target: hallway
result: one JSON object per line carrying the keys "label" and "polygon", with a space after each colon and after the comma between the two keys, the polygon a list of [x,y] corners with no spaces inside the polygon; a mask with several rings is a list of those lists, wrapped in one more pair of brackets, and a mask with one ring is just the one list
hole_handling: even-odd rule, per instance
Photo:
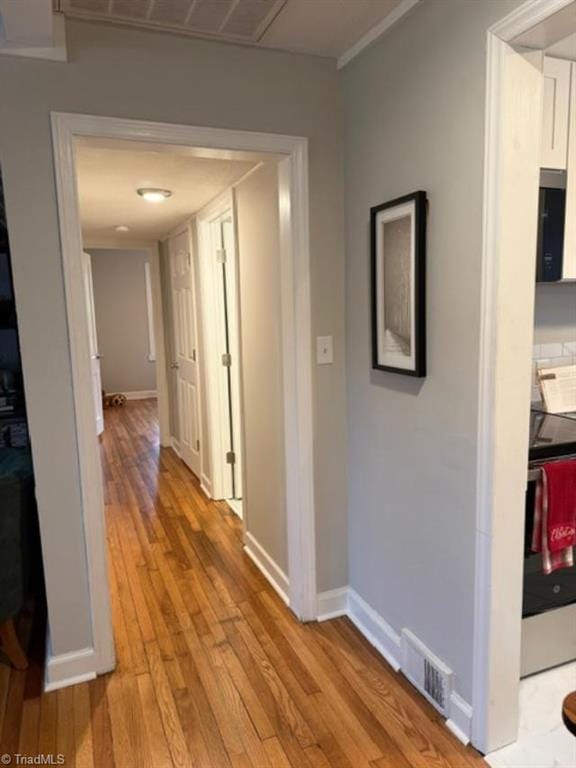
{"label": "hallway", "polygon": [[129,401],[124,408],[106,410],[106,428],[102,439],[110,561],[109,565],[118,665],[116,671],[93,682],[41,695],[41,662],[33,661],[28,672],[11,672],[5,664],[0,665],[0,753],[63,753],[66,766],[109,768],[113,766],[197,766],[201,768],[458,768],[486,765],[475,752],[462,746],[445,728],[439,715],[366,642],[347,619],[300,626],[242,550],[242,524],[225,506],[207,502],[196,480],[171,450],[159,449],[155,401]]}

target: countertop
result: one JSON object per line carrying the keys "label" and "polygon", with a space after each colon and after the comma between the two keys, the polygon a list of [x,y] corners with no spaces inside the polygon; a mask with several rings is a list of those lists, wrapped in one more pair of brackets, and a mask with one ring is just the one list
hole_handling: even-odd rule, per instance
{"label": "countertop", "polygon": [[562,414],[550,414],[539,408],[532,406],[530,420],[530,439],[529,458],[530,462],[551,458],[555,458],[563,456],[576,455],[576,413]]}

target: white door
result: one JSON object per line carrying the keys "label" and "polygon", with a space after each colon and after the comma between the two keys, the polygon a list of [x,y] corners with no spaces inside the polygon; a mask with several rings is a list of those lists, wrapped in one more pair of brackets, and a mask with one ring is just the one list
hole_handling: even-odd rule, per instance
{"label": "white door", "polygon": [[237,284],[234,223],[229,213],[220,220],[222,248],[225,255],[222,272],[222,287],[224,298],[225,337],[230,364],[227,368],[227,383],[229,403],[229,419],[230,441],[233,460],[231,464],[232,482],[232,489],[231,498],[238,500],[242,499],[241,405],[240,388],[240,352],[237,298],[236,292]]}
{"label": "white door", "polygon": [[200,425],[199,416],[197,335],[193,261],[189,231],[186,229],[169,240],[174,330],[174,359],[171,364],[175,376],[178,408],[178,449],[183,460],[199,478],[201,474],[200,447]]}
{"label": "white door", "polygon": [[97,434],[101,435],[104,429],[101,377],[101,355],[99,354],[95,312],[91,260],[91,256],[88,253],[82,252],[82,263],[89,338],[89,350],[91,363],[92,383],[95,408]]}
{"label": "white door", "polygon": [[[212,494],[215,499],[242,500],[242,446],[241,439],[239,326],[236,290],[236,261],[234,223],[231,208],[201,223],[201,256],[203,279],[202,307],[204,316],[205,352],[209,382],[208,401],[209,406],[212,454]],[[232,505],[237,514],[241,514],[240,505]]]}

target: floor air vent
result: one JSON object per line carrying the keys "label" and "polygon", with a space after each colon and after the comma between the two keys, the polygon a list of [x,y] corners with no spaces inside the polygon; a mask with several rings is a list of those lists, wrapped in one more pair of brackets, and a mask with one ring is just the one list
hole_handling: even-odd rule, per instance
{"label": "floor air vent", "polygon": [[405,629],[402,633],[402,672],[438,710],[448,716],[448,711],[453,681],[453,672],[439,659],[410,631]]}

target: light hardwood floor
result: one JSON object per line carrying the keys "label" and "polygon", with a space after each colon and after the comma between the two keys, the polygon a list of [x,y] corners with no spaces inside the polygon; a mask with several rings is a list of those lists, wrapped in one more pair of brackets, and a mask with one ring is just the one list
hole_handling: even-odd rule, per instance
{"label": "light hardwood floor", "polygon": [[375,652],[346,618],[319,624],[300,625],[242,551],[241,522],[223,505],[208,502],[191,474],[171,450],[159,449],[154,401],[129,402],[124,408],[107,411],[102,450],[105,477],[111,587],[118,662],[116,671],[93,682],[41,695],[41,663],[33,663],[27,672],[12,671],[0,664],[0,753],[63,753],[66,765],[81,768],[192,766],[208,768],[467,768],[486,765],[472,749],[463,747],[446,729],[437,713]]}

